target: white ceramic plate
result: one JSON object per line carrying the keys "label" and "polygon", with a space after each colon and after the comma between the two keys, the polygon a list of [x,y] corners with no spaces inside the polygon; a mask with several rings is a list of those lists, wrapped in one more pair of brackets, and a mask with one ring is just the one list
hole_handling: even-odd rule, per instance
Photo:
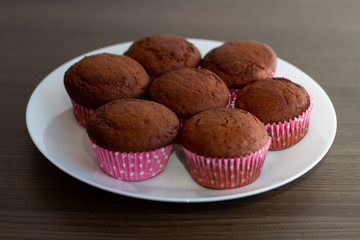
{"label": "white ceramic plate", "polygon": [[[335,110],[329,98],[323,89],[309,76],[294,66],[279,58],[276,76],[286,77],[302,85],[313,93],[315,102],[311,118],[309,132],[303,140],[294,146],[285,150],[269,152],[266,159],[261,175],[255,182],[245,187],[229,190],[212,190],[200,186],[192,180],[184,165],[184,156],[178,147],[172,154],[166,168],[160,175],[148,180],[137,182],[126,182],[114,179],[108,176],[99,168],[85,131],[76,121],[73,116],[71,104],[63,85],[63,77],[66,70],[73,64],[86,55],[104,52],[122,54],[130,47],[131,41],[102,48],[88,53],[71,60],[60,66],[47,76],[35,89],[28,103],[26,115],[26,120],[29,133],[36,146],[49,161],[68,174],[92,186],[118,194],[143,199],[173,202],[204,202],[217,201],[240,198],[257,194],[276,188],[292,181],[305,173],[315,166],[324,156],[331,146],[335,136],[337,125]],[[210,50],[222,44],[222,42],[197,39],[188,40],[198,47],[203,56]]]}

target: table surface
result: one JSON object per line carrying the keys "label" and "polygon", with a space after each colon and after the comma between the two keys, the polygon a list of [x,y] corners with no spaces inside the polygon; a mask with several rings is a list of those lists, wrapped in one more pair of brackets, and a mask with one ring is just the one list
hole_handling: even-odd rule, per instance
{"label": "table surface", "polygon": [[[0,159],[1,165],[0,190],[0,239],[220,239],[360,239],[360,126],[360,79],[360,1],[354,0],[334,1],[238,1],[234,0],[212,1],[113,1],[0,1],[0,87],[1,110]],[[288,184],[268,192],[245,198],[217,202],[188,204],[147,201],[114,194],[90,186],[75,179],[58,169],[41,154],[33,143],[26,128],[25,117],[26,106],[32,92],[46,75],[66,61],[91,50],[117,43],[134,40],[146,35],[161,32],[171,33],[187,37],[220,40],[250,39],[264,42],[272,46],[280,58],[285,59],[309,74],[327,92],[335,107],[338,121],[336,138],[332,146],[322,161],[306,174]]]}

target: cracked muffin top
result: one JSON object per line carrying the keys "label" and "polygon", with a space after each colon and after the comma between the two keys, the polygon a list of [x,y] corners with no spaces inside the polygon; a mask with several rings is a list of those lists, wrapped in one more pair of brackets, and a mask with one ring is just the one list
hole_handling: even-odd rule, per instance
{"label": "cracked muffin top", "polygon": [[229,101],[229,91],[225,83],[215,74],[209,70],[196,68],[185,68],[166,73],[157,79],[150,85],[149,92],[149,98],[168,107],[176,113],[179,118],[188,118],[199,112],[220,107],[226,107]]}
{"label": "cracked muffin top", "polygon": [[244,87],[238,94],[235,101],[235,107],[250,112],[266,124],[271,123],[269,124],[288,121],[297,117],[307,110],[310,105],[310,98],[305,88],[300,85],[295,83],[288,79],[284,78],[274,78],[270,79],[265,79],[254,82]]}
{"label": "cracked muffin top", "polygon": [[93,115],[89,119],[87,125],[87,132],[91,140],[96,144],[103,148],[114,151],[125,152],[131,152],[148,151],[163,147],[173,143],[178,135],[180,128],[180,122],[176,115],[168,108],[158,103],[140,99],[120,99],[109,102],[95,110]]}
{"label": "cracked muffin top", "polygon": [[198,49],[184,38],[176,35],[163,33],[161,34],[155,34],[143,37],[135,41],[125,53],[125,55],[137,60],[145,69],[150,76],[157,77],[167,72],[183,68],[191,68],[198,67],[201,59],[201,55]]}
{"label": "cracked muffin top", "polygon": [[219,108],[202,112],[193,116],[190,120],[185,123],[181,130],[181,143],[187,150],[206,157],[229,158],[243,156],[254,152],[261,149],[265,145],[269,138],[268,134],[262,122],[258,120],[255,116],[245,111],[239,109],[225,108]]}
{"label": "cracked muffin top", "polygon": [[239,40],[235,41],[229,41],[207,53],[202,60],[201,67],[211,70],[224,80],[229,88],[240,88],[253,81],[270,77],[276,68],[277,62],[277,58],[276,54],[270,46],[260,42],[247,40]]}
{"label": "cracked muffin top", "polygon": [[72,65],[66,72],[64,78],[64,82],[65,88],[70,97],[76,102],[86,107],[95,109],[104,104],[112,100],[127,98],[138,98],[142,96],[149,84],[149,78],[144,68],[136,61],[126,56],[106,53],[102,53],[85,57],[78,62]]}

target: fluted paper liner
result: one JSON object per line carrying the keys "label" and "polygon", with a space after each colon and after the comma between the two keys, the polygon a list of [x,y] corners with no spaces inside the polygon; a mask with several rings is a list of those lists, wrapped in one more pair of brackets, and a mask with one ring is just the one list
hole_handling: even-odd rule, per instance
{"label": "fluted paper liner", "polygon": [[134,152],[118,152],[105,149],[99,146],[94,143],[90,140],[91,144],[97,160],[102,170],[108,175],[112,177],[120,180],[129,181],[136,181],[148,179],[155,176],[159,174],[164,170],[166,166],[172,150],[174,143],[167,146],[150,151]]}
{"label": "fluted paper liner", "polygon": [[70,98],[71,102],[73,106],[73,111],[75,118],[77,121],[81,126],[86,127],[87,122],[90,116],[93,114],[94,110],[94,109],[86,107],[82,105],[75,102],[74,100]]}
{"label": "fluted paper liner", "polygon": [[310,116],[313,108],[314,102],[314,98],[312,94],[307,90],[308,94],[310,98],[310,104],[307,110],[303,113],[297,117],[288,121],[277,123],[269,123],[265,125],[266,130],[270,133],[272,140],[269,150],[280,150],[294,145],[304,138],[307,133],[309,128]]}
{"label": "fluted paper liner", "polygon": [[183,150],[186,156],[189,167],[190,174],[195,182],[205,187],[216,189],[228,189],[242,187],[254,182],[260,175],[271,141],[270,136],[267,142],[260,150],[247,155],[234,158],[217,158],[205,157],[192,152],[183,147]]}

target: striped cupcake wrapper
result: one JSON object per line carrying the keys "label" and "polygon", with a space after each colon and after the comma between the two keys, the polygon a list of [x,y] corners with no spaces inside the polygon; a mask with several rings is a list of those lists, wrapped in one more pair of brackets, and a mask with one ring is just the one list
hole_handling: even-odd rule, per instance
{"label": "striped cupcake wrapper", "polygon": [[120,180],[129,181],[138,181],[148,179],[158,175],[164,170],[166,166],[170,156],[174,143],[167,146],[150,151],[136,152],[119,152],[108,150],[99,146],[94,143],[90,140],[91,144],[97,160],[101,169],[109,176]]}
{"label": "striped cupcake wrapper", "polygon": [[94,109],[86,107],[82,105],[75,102],[74,100],[70,98],[71,102],[73,106],[73,111],[75,118],[77,121],[81,126],[86,127],[87,122],[90,116],[93,114],[94,110]]}
{"label": "striped cupcake wrapper", "polygon": [[310,118],[314,103],[314,98],[310,91],[307,90],[308,94],[310,98],[310,105],[306,111],[297,117],[288,121],[283,122],[279,123],[275,123],[271,124],[269,123],[265,125],[266,130],[267,130],[272,138],[272,141],[269,150],[279,150],[287,148],[294,145],[303,139],[307,133],[309,128]]}
{"label": "striped cupcake wrapper", "polygon": [[215,158],[205,157],[192,152],[183,147],[183,150],[186,156],[189,167],[190,174],[194,180],[196,182],[202,186],[214,189],[227,189],[243,187],[255,181],[261,173],[262,169],[271,141],[270,136],[267,143],[259,150],[251,154],[234,158]]}

